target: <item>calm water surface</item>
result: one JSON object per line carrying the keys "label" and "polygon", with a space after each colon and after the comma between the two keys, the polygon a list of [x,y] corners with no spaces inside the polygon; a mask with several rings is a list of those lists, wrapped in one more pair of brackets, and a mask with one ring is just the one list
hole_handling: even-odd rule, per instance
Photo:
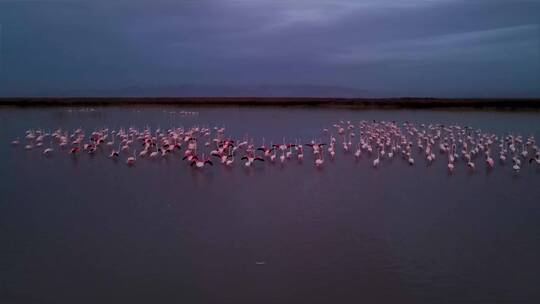
{"label": "calm water surface", "polygon": [[[302,166],[295,162],[246,168],[238,166],[229,170],[219,166],[194,171],[178,159],[140,160],[131,169],[122,161],[114,162],[101,155],[82,155],[76,159],[58,153],[47,159],[38,152],[10,147],[9,142],[29,128],[63,129],[132,126],[164,127],[199,124],[226,126],[229,134],[281,141],[283,136],[310,140],[337,120],[387,120],[468,125],[498,134],[511,131],[540,138],[540,113],[420,111],[362,111],[327,109],[252,108],[184,108],[164,107],[118,108],[110,107],[90,111],[77,108],[0,108],[0,303],[539,303],[540,296],[540,169],[528,165],[516,176],[508,165],[487,172],[480,161],[477,172],[470,175],[461,163],[452,177],[447,174],[445,161],[440,158],[430,167],[419,159],[413,168],[398,160],[384,161],[376,171],[365,154],[358,163],[338,152],[337,161],[325,163],[323,171],[314,169],[310,155]],[[181,115],[182,110],[198,111],[198,115]]]}

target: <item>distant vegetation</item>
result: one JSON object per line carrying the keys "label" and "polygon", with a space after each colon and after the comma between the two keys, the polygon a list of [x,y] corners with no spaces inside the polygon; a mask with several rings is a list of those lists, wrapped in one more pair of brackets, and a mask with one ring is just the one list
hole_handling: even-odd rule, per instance
{"label": "distant vegetation", "polygon": [[57,98],[53,97],[31,97],[27,98],[18,97],[16,98],[0,98],[0,105],[24,107],[29,106],[117,106],[140,105],[202,106],[281,106],[326,107],[371,108],[438,108],[509,109],[540,109],[540,99],[450,99],[405,97],[401,98],[333,98],[289,97],[70,97]]}

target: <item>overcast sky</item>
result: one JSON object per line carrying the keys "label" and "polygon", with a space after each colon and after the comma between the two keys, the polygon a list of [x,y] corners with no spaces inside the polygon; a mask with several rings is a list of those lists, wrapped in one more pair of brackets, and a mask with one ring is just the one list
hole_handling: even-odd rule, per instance
{"label": "overcast sky", "polygon": [[197,1],[139,0],[44,0],[38,1],[0,0],[0,95],[85,95],[131,88],[158,88],[164,86],[190,85],[246,87],[264,85],[288,86],[303,85],[344,87],[359,90],[375,96],[512,96],[523,97],[540,96],[540,0],[534,0],[324,0],[201,0]]}

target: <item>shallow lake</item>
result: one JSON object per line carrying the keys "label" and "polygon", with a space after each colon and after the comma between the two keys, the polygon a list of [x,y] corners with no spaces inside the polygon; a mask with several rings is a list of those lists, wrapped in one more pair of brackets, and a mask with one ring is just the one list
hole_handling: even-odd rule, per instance
{"label": "shallow lake", "polygon": [[228,169],[218,164],[201,170],[190,167],[177,156],[152,160],[140,160],[130,168],[123,161],[113,162],[103,154],[71,157],[60,150],[45,158],[38,150],[26,151],[9,143],[17,137],[23,137],[27,129],[86,129],[130,127],[223,126],[231,136],[278,142],[284,138],[306,142],[320,137],[321,129],[340,121],[379,120],[433,124],[457,124],[501,135],[511,132],[540,139],[540,112],[389,110],[363,110],[304,108],[211,107],[191,108],[146,106],[139,107],[51,108],[0,108],[0,303],[463,303],[539,303],[540,296],[540,166],[526,165],[517,175],[508,164],[488,170],[482,162],[473,174],[462,164],[449,176],[444,159],[437,159],[430,167],[420,158],[413,167],[399,160],[385,161],[376,169],[370,164],[373,158],[365,155],[358,161],[338,150],[336,161],[327,161],[322,169],[314,168],[312,156],[307,156],[304,163],[267,164],[246,168],[240,165]]}

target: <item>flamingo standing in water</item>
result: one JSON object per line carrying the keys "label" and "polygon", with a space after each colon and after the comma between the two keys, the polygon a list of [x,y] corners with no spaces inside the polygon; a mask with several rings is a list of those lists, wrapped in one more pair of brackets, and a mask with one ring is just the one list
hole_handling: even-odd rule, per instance
{"label": "flamingo standing in water", "polygon": [[302,162],[304,158],[303,147],[300,143],[299,145],[297,145],[298,152],[297,157],[298,161]]}
{"label": "flamingo standing in water", "polygon": [[321,151],[317,156],[317,157],[315,161],[315,165],[316,167],[320,167],[322,166],[324,162],[323,152],[321,149]]}
{"label": "flamingo standing in water", "polygon": [[313,154],[317,154],[316,155],[320,153],[325,145],[326,145],[326,143],[322,143],[318,144],[314,142],[316,141],[312,141],[311,143],[305,144],[308,146],[312,148],[313,150]]}
{"label": "flamingo standing in water", "polygon": [[46,148],[43,152],[44,155],[50,155],[54,150],[55,149],[48,147],[50,148]]}
{"label": "flamingo standing in water", "polygon": [[452,173],[454,171],[454,167],[455,167],[453,163],[451,162],[449,162],[447,166],[450,173]]}
{"label": "flamingo standing in water", "polygon": [[455,167],[454,163],[454,159],[453,150],[448,153],[448,164],[447,166],[450,173],[452,173],[453,172]]}
{"label": "flamingo standing in water", "polygon": [[380,150],[378,150],[378,154],[376,159],[374,159],[373,163],[373,167],[378,167],[378,166],[380,162]]}
{"label": "flamingo standing in water", "polygon": [[145,157],[148,153],[148,149],[146,148],[142,150],[139,154],[140,157]]}
{"label": "flamingo standing in water", "polygon": [[50,146],[43,151],[43,154],[47,156],[51,154],[54,150],[52,147],[52,143],[51,146]]}
{"label": "flamingo standing in water", "polygon": [[[263,145],[260,147],[256,149],[259,151],[263,151],[265,157],[267,157],[267,158],[271,156],[271,152],[275,150],[276,146],[266,147],[263,142]],[[264,139],[263,140],[264,142]]]}
{"label": "flamingo standing in water", "polygon": [[492,157],[490,156],[489,151],[489,149],[486,153],[486,164],[487,164],[489,168],[493,168],[494,166],[494,161]]}
{"label": "flamingo standing in water", "polygon": [[410,166],[414,165],[414,160],[410,154],[408,160],[409,165],[412,165]]}
{"label": "flamingo standing in water", "polygon": [[284,149],[280,150],[282,151],[282,155],[280,155],[280,162],[283,163],[284,163],[285,159],[285,151]]}
{"label": "flamingo standing in water", "polygon": [[280,162],[283,163],[284,163],[285,159],[290,157],[292,154],[292,152],[287,152],[287,157],[285,151],[289,148],[290,148],[295,145],[289,144],[285,144],[285,139],[283,139],[283,144],[279,145],[273,145],[274,148],[278,148],[280,149],[282,153],[280,156]]}
{"label": "flamingo standing in water", "polygon": [[106,145],[110,147],[114,146],[115,145],[115,141],[116,133],[117,132],[113,131],[111,133],[112,140],[108,142],[107,143]]}
{"label": "flamingo standing in water", "polygon": [[333,160],[333,159],[335,155],[335,143],[333,142],[331,142],[329,146],[328,151],[332,160]]}
{"label": "flamingo standing in water", "polygon": [[274,149],[272,155],[270,157],[270,161],[273,162],[274,162],[277,156],[276,154],[276,152],[277,154],[276,149]]}
{"label": "flamingo standing in water", "polygon": [[357,159],[361,156],[362,150],[361,152],[361,148],[360,141],[359,143],[358,141],[357,148],[354,154]]}
{"label": "flamingo standing in water", "polygon": [[136,151],[134,151],[133,154],[133,156],[127,158],[126,163],[127,165],[131,165],[130,166],[135,164],[136,160]]}
{"label": "flamingo standing in water", "polygon": [[[401,154],[409,164],[414,165],[413,150],[415,145],[429,163],[436,162],[434,147],[439,147],[441,154],[448,153],[447,169],[451,172],[455,170],[457,161],[461,154],[465,165],[474,171],[476,158],[483,154],[487,168],[495,167],[492,155],[497,155],[501,163],[510,157],[513,162],[513,169],[519,171],[525,164],[524,158],[531,164],[540,164],[540,153],[532,136],[526,139],[519,135],[498,136],[468,127],[433,125],[422,125],[418,128],[407,122],[400,126],[393,122],[377,121],[369,122],[361,121],[357,129],[349,122],[340,122],[336,125],[338,136],[331,135],[327,130],[325,136],[329,136],[329,147],[324,148],[325,144],[317,143],[314,138],[307,146],[312,148],[316,167],[321,166],[324,161],[323,152],[328,151],[331,157],[337,153],[336,145],[343,144],[343,149],[351,151],[353,138],[357,133],[358,139],[354,155],[358,159],[364,151],[371,153],[377,151],[377,155],[372,164],[376,167],[380,166],[382,160]],[[229,166],[233,165],[235,156],[242,151],[246,153],[244,165],[250,166],[257,160],[266,160],[275,161],[278,156],[282,164],[288,159],[296,158],[301,162],[304,158],[304,151],[298,140],[287,145],[283,139],[283,144],[266,146],[264,140],[262,145],[256,150],[253,140],[246,137],[236,146],[232,140],[226,138],[222,131],[210,128],[194,126],[188,129],[180,128],[171,128],[164,132],[158,129],[154,137],[148,126],[141,131],[132,127],[109,132],[107,128],[95,130],[85,140],[85,132],[80,128],[71,133],[59,129],[49,132],[39,129],[26,131],[24,148],[30,150],[45,145],[47,138],[51,141],[50,147],[42,151],[45,156],[72,143],[70,154],[77,154],[84,150],[91,154],[103,152],[102,146],[111,146],[109,158],[119,158],[119,150],[125,150],[129,156],[136,145],[143,144],[143,151],[137,155],[155,157],[173,153],[185,143],[184,159],[188,159],[194,166],[209,165],[204,158],[201,160],[197,158],[197,139],[202,140],[204,144],[198,147],[204,152],[209,150],[209,143],[215,142],[216,148],[209,154],[219,157],[223,164]],[[15,146],[21,143],[18,138],[10,143]],[[259,150],[264,152],[260,159],[255,156]],[[129,162],[134,162],[136,155],[129,158]],[[119,145],[118,150],[111,149],[113,145]],[[497,153],[492,145],[498,145]]]}
{"label": "flamingo standing in water", "polygon": [[194,166],[198,168],[203,168],[206,164],[213,166],[213,163],[209,159],[204,157],[204,153],[202,157],[200,160],[197,156],[193,156],[190,166]]}
{"label": "flamingo standing in water", "polygon": [[470,160],[467,162],[467,165],[471,170],[472,171],[476,170],[475,169],[475,163]]}
{"label": "flamingo standing in water", "polygon": [[264,162],[264,159],[260,157],[255,157],[252,155],[247,155],[243,157],[242,156],[241,160],[247,160],[244,165],[247,167],[251,166],[254,162],[255,161],[259,161]]}
{"label": "flamingo standing in water", "polygon": [[521,168],[521,162],[516,156],[513,158],[513,162],[514,164],[512,168],[517,172],[519,172]]}
{"label": "flamingo standing in water", "polygon": [[119,156],[120,145],[119,144],[119,149],[117,150],[112,149],[114,150],[112,150],[109,156],[111,158],[118,158]]}
{"label": "flamingo standing in water", "polygon": [[78,146],[73,147],[70,151],[70,154],[74,155],[80,152],[80,147]]}
{"label": "flamingo standing in water", "polygon": [[149,157],[152,158],[156,158],[159,154],[159,148],[156,147],[158,146],[154,147],[157,149],[155,150],[154,151],[150,153]]}
{"label": "flamingo standing in water", "polygon": [[232,165],[234,162],[234,155],[229,155],[227,158],[227,159],[225,163],[226,166],[232,166]]}
{"label": "flamingo standing in water", "polygon": [[537,162],[535,163],[540,165],[540,151],[536,153],[534,158],[530,158],[529,161],[529,163],[535,162]]}
{"label": "flamingo standing in water", "polygon": [[286,158],[289,159],[290,159],[293,153],[292,151],[293,147],[296,148],[296,144],[288,144],[287,147],[289,149],[286,153]]}

